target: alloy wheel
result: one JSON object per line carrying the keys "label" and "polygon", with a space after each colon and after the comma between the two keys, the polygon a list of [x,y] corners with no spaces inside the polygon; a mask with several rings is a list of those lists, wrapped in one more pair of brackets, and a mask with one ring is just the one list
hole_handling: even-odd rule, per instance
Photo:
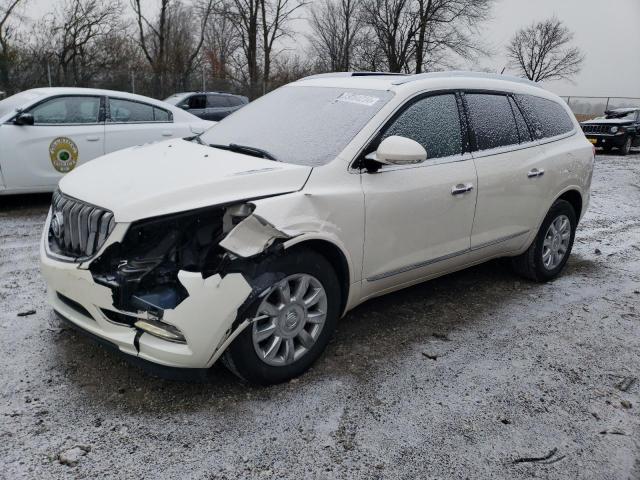
{"label": "alloy wheel", "polygon": [[553,270],[560,265],[567,253],[571,237],[571,224],[569,218],[565,215],[560,215],[554,219],[549,226],[544,239],[542,253],[542,260],[544,267],[548,270]]}
{"label": "alloy wheel", "polygon": [[261,360],[269,365],[276,366],[284,366],[292,364],[307,353],[314,345],[323,329],[327,314],[327,295],[320,281],[308,274],[296,274],[289,276],[278,282],[264,298],[258,308],[253,323],[252,337],[255,350]]}

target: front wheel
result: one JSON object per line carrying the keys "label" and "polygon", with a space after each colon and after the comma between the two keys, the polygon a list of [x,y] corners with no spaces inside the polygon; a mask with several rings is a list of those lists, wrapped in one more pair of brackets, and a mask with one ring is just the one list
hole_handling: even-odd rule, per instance
{"label": "front wheel", "polygon": [[274,280],[262,296],[258,298],[250,308],[248,317],[253,321],[229,347],[223,358],[224,363],[234,374],[251,383],[266,385],[284,382],[303,373],[320,357],[332,336],[340,313],[341,295],[337,276],[332,266],[325,257],[310,249],[297,249],[268,262],[264,269],[267,274],[273,274]]}
{"label": "front wheel", "polygon": [[632,144],[632,140],[631,136],[627,136],[624,143],[619,149],[621,155],[625,156],[629,154],[631,149]]}
{"label": "front wheel", "polygon": [[542,224],[534,241],[526,252],[512,259],[514,270],[521,275],[529,279],[542,282],[550,280],[558,276],[568,260],[574,240],[577,223],[576,214],[571,204],[564,200],[557,200],[550,209]]}

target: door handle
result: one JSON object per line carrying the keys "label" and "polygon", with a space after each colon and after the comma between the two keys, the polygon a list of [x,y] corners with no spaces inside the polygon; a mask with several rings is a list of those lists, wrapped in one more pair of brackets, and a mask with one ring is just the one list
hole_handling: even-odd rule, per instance
{"label": "door handle", "polygon": [[171,136],[174,134],[170,131],[164,131],[160,134],[163,136]]}
{"label": "door handle", "polygon": [[469,183],[465,184],[458,184],[452,187],[451,192],[452,195],[458,195],[466,193],[472,190],[473,190],[473,184]]}
{"label": "door handle", "polygon": [[528,178],[534,178],[543,176],[545,171],[543,170],[545,169],[539,169],[535,168],[531,170],[527,173]]}
{"label": "door handle", "polygon": [[88,141],[92,142],[100,140],[100,137],[98,136],[89,136],[85,139]]}

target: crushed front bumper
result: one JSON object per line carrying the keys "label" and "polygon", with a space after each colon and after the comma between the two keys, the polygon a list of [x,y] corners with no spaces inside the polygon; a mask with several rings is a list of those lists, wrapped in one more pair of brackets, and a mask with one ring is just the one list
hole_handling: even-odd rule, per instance
{"label": "crushed front bumper", "polygon": [[176,343],[156,337],[131,326],[114,322],[104,314],[104,310],[145,318],[145,312],[123,312],[113,307],[112,290],[96,283],[86,265],[65,262],[51,258],[46,251],[46,235],[43,235],[40,251],[41,271],[47,285],[49,301],[55,311],[78,327],[110,343],[126,354],[164,366],[183,368],[209,368],[226,348],[226,341],[230,338],[238,310],[249,296],[252,289],[241,274],[233,273],[221,277],[218,273],[204,280],[200,273],[180,272],[178,278],[189,293],[188,297],[173,309],[165,310],[162,321],[174,326],[180,330],[186,339],[186,343]]}

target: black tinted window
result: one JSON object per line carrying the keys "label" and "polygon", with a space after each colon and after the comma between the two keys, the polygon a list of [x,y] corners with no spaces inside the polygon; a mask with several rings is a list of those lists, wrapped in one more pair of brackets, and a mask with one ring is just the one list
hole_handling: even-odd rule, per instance
{"label": "black tinted window", "polygon": [[547,138],[566,133],[573,130],[574,126],[572,121],[563,106],[551,100],[531,95],[516,95],[517,100],[527,118],[532,129],[532,132],[536,138]]}
{"label": "black tinted window", "polygon": [[229,107],[229,103],[226,96],[218,95],[207,95],[207,106],[210,108],[225,108]]}
{"label": "black tinted window", "polygon": [[519,143],[519,138],[514,116],[512,112],[508,97],[504,95],[488,94],[466,94],[465,96],[469,112],[470,119],[475,135],[478,150],[485,150],[505,146],[513,145]]}
{"label": "black tinted window", "polygon": [[509,98],[510,104],[512,108],[513,113],[516,119],[516,124],[518,131],[521,143],[528,142],[532,140],[528,127],[522,113],[517,105],[512,98]]}
{"label": "black tinted window", "polygon": [[138,102],[110,98],[109,101],[110,121],[119,123],[140,122],[154,122],[154,108],[150,105]]}
{"label": "black tinted window", "polygon": [[204,95],[192,95],[188,100],[189,109],[202,109],[206,108],[206,96]]}
{"label": "black tinted window", "polygon": [[395,135],[406,137],[415,140],[425,148],[429,159],[443,157],[462,153],[462,138],[457,103],[454,94],[446,94],[423,98],[415,102],[403,111],[385,131],[382,139]]}
{"label": "black tinted window", "polygon": [[243,101],[238,97],[231,96],[227,98],[227,99],[231,107],[235,107],[239,106],[243,104]]}

